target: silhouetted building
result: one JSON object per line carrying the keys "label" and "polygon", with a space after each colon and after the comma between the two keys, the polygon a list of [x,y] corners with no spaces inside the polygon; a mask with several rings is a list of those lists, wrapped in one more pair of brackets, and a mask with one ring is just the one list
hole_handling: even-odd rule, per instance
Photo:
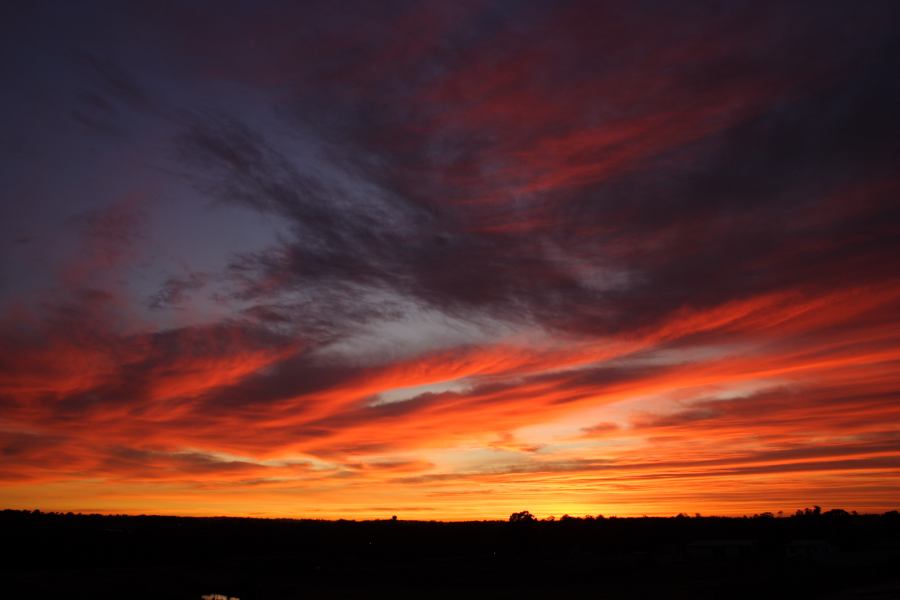
{"label": "silhouetted building", "polygon": [[758,543],[753,540],[745,540],[741,539],[727,540],[702,540],[693,542],[687,545],[687,552],[688,556],[695,559],[708,560],[728,560],[745,559],[757,553],[758,549]]}
{"label": "silhouetted building", "polygon": [[785,553],[787,557],[799,559],[819,559],[834,554],[837,550],[834,545],[824,540],[806,540],[800,539],[791,541],[785,545]]}

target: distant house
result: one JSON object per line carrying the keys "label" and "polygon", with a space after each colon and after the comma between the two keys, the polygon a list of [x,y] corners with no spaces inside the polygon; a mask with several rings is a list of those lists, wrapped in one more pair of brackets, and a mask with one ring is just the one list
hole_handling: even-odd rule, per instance
{"label": "distant house", "polygon": [[758,550],[758,543],[754,540],[737,539],[731,540],[702,540],[693,542],[687,545],[686,549],[688,556],[694,559],[709,560],[728,560],[743,559],[755,555]]}
{"label": "distant house", "polygon": [[799,539],[790,541],[785,547],[785,553],[788,558],[801,559],[819,559],[834,554],[837,550],[834,545],[824,540],[807,540]]}

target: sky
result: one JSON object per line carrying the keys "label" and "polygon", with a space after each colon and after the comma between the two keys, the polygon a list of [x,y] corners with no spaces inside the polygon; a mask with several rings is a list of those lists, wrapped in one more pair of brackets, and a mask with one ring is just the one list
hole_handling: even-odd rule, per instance
{"label": "sky", "polygon": [[495,519],[526,509],[537,515],[752,514],[813,506],[875,513],[900,507],[900,9],[896,2],[510,2],[506,1],[196,2],[20,2],[0,9],[0,507],[61,511],[328,518]]}

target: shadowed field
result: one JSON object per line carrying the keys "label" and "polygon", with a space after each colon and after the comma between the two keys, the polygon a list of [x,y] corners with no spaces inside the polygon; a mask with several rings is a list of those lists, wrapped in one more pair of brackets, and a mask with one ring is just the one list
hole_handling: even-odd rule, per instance
{"label": "shadowed field", "polygon": [[324,521],[81,515],[12,511],[0,513],[7,554],[0,573],[8,592],[25,597],[153,598],[198,599],[204,594],[223,594],[244,600],[286,598],[360,598],[386,594],[396,597],[450,597],[747,598],[773,593],[801,598],[896,598],[900,587],[900,514],[860,515],[815,509],[784,518],[765,515],[748,518],[688,517],[627,519],[594,517],[538,521],[521,513],[511,522]]}

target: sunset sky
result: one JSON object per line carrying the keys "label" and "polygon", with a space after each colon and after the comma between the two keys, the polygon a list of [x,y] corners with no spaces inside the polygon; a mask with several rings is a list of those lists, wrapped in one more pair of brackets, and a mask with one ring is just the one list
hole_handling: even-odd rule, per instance
{"label": "sunset sky", "polygon": [[875,512],[900,508],[900,10],[898,2],[671,2],[375,1],[350,2],[7,2],[0,12],[0,508],[116,513],[430,519],[504,518],[523,509],[538,515],[748,514],[813,506]]}

